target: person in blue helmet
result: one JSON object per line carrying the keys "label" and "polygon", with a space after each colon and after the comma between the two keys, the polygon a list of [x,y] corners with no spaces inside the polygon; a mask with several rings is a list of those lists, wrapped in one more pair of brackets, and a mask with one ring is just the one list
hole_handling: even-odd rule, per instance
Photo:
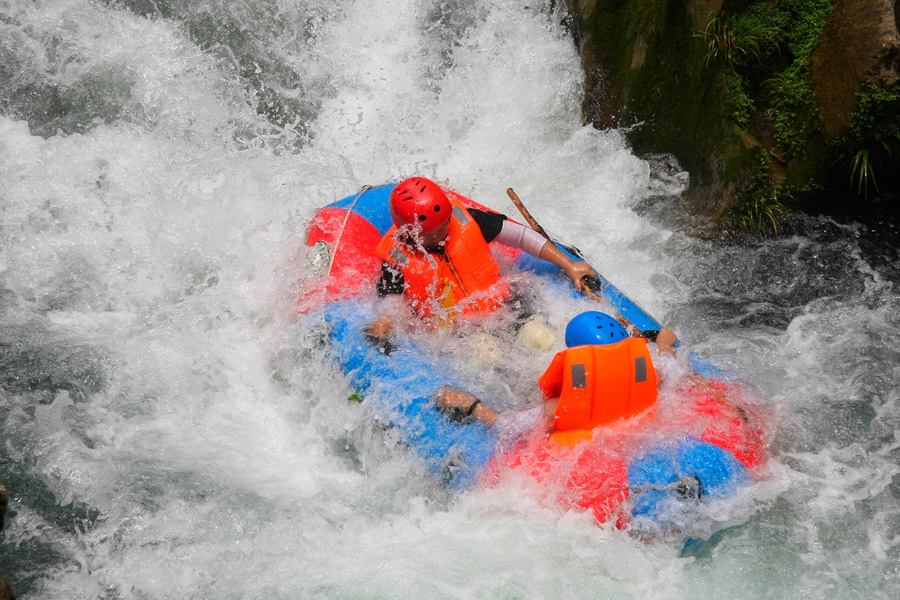
{"label": "person in blue helmet", "polygon": [[[543,412],[550,421],[550,429],[557,431],[586,430],[639,416],[655,405],[659,380],[647,347],[648,342],[645,338],[631,337],[618,321],[605,313],[590,311],[580,314],[571,320],[566,329],[566,349],[558,353],[538,380],[544,401]],[[457,420],[477,420],[493,427],[500,414],[466,392],[456,389],[442,389],[435,396],[436,405]],[[677,337],[669,328],[662,328],[655,339],[659,353],[673,355]]]}

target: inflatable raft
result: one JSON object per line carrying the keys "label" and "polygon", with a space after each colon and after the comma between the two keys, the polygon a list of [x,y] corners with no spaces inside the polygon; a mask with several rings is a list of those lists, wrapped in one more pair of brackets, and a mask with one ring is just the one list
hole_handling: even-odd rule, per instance
{"label": "inflatable raft", "polygon": [[[737,496],[757,479],[766,458],[767,435],[765,421],[744,387],[695,354],[688,355],[694,374],[675,385],[664,403],[662,395],[655,415],[640,422],[598,429],[575,440],[538,432],[506,440],[483,423],[458,424],[436,409],[432,399],[439,386],[465,387],[465,379],[440,357],[408,339],[396,339],[388,351],[369,342],[364,328],[373,318],[370,301],[382,267],[373,250],[392,224],[387,203],[393,184],[365,189],[317,210],[308,226],[306,244],[317,275],[304,283],[298,302],[299,312],[320,315],[327,324],[328,351],[346,375],[371,417],[391,427],[399,439],[417,453],[437,479],[453,490],[464,490],[476,485],[496,485],[516,476],[537,483],[547,501],[557,508],[592,511],[599,522],[614,521],[619,525],[684,530],[712,503]],[[658,331],[662,325],[601,276],[600,293],[616,311],[643,332]],[[552,265],[505,247],[496,251],[511,254],[515,268],[575,294],[572,283]],[[458,194],[444,190],[466,206],[489,210]],[[580,259],[576,250],[556,243],[565,252]]]}

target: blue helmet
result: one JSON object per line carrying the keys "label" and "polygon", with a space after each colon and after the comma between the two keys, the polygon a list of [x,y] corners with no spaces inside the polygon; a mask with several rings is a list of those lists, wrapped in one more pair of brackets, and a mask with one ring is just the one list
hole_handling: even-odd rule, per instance
{"label": "blue helmet", "polygon": [[586,345],[599,345],[612,344],[628,338],[628,333],[612,316],[596,311],[588,311],[578,315],[571,320],[566,329],[565,340],[567,347]]}

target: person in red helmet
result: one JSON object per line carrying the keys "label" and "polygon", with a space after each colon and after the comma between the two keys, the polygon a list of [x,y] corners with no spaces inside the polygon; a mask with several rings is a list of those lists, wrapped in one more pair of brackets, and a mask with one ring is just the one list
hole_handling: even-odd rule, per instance
{"label": "person in red helmet", "polygon": [[[488,244],[493,241],[524,251],[531,255],[548,261],[564,270],[578,289],[582,289],[582,277],[596,274],[586,262],[572,260],[537,232],[509,220],[505,215],[465,207],[452,192],[446,192],[433,181],[418,176],[401,181],[390,194],[389,205],[394,224],[376,248],[376,254],[383,260],[382,273],[377,285],[378,295],[403,294],[418,317],[433,326],[452,325],[459,320],[490,313],[502,307],[515,293],[501,275],[499,266],[488,249]],[[370,325],[369,333],[380,340],[390,336],[392,319],[384,317]]]}
{"label": "person in red helmet", "polygon": [[421,235],[427,235],[447,223],[451,215],[452,209],[451,203],[442,189],[434,182],[426,178],[416,177],[407,179],[398,184],[391,192],[389,203],[389,209],[393,220],[396,225],[419,225]]}

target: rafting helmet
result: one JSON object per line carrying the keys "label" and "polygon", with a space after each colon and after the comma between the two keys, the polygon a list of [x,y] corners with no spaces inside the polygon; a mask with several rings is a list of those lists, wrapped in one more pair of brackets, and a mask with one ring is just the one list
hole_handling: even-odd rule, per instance
{"label": "rafting helmet", "polygon": [[629,337],[628,333],[616,319],[604,313],[593,311],[588,311],[578,315],[571,320],[566,329],[565,340],[567,347],[586,345],[603,345],[616,343]]}
{"label": "rafting helmet", "polygon": [[389,204],[390,212],[395,224],[399,226],[417,223],[421,225],[421,233],[426,234],[436,230],[450,219],[452,208],[443,190],[434,182],[428,179],[419,177],[405,179],[396,185],[390,195]]}

